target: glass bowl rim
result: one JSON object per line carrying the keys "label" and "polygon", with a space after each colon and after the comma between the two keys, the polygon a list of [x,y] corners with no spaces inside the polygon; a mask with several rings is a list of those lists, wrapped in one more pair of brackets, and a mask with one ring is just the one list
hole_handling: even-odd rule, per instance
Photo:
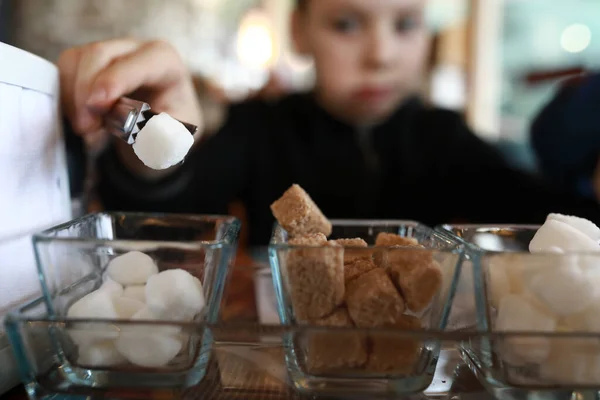
{"label": "glass bowl rim", "polygon": [[[371,250],[375,249],[384,250],[410,249],[411,251],[420,252],[451,253],[462,250],[464,243],[453,236],[450,232],[442,231],[438,231],[431,227],[415,220],[377,219],[330,219],[332,226],[370,227],[402,226],[423,228],[430,231],[432,235],[444,240],[453,243],[441,248],[432,249],[430,248],[417,248],[414,246],[402,246],[398,245],[392,246],[382,246],[368,245],[367,247],[353,246],[344,246],[343,250]],[[275,235],[279,228],[285,230],[276,220],[273,227],[270,242],[269,240],[268,250],[282,250],[323,249],[334,249],[336,247],[319,245],[291,245],[287,242],[284,243],[276,241]]]}
{"label": "glass bowl rim", "polygon": [[[225,215],[199,214],[157,213],[133,212],[94,212],[62,223],[31,235],[34,246],[40,243],[74,243],[87,244],[101,246],[122,247],[125,249],[133,245],[143,247],[168,247],[177,248],[183,250],[194,250],[228,248],[235,246],[241,226],[241,222],[237,217]],[[116,239],[109,239],[61,236],[53,236],[55,232],[66,229],[76,224],[99,217],[97,216],[107,216],[142,217],[160,219],[177,218],[194,220],[198,222],[213,222],[222,221],[229,225],[223,239],[219,240],[205,241],[184,241],[162,240]]]}

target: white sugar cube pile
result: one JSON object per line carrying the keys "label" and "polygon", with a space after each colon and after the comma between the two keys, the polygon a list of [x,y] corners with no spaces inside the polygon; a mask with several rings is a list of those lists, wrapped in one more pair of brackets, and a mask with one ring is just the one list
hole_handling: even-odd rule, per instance
{"label": "white sugar cube pile", "polygon": [[[67,313],[68,318],[89,319],[112,319],[146,321],[190,321],[203,310],[205,303],[203,289],[199,280],[188,272],[180,269],[159,272],[157,266],[152,258],[144,253],[133,251],[114,258],[107,267],[103,282],[99,289],[86,295],[71,306]],[[179,327],[165,326],[110,326],[102,325],[101,329],[92,323],[76,324],[69,332],[73,340],[79,347],[79,362],[83,365],[92,367],[120,365],[127,362],[144,367],[163,367],[173,360],[184,346]]]}
{"label": "white sugar cube pile", "polygon": [[[600,228],[590,221],[581,218],[550,213],[543,225],[536,233],[529,246],[530,253],[556,253],[561,256],[553,258],[526,259],[523,255],[504,255],[491,259],[488,270],[487,281],[491,304],[496,310],[495,330],[509,332],[591,332],[600,333],[600,254],[593,257],[593,253],[600,252]],[[587,384],[600,382],[600,343],[578,339],[553,339],[541,337],[512,337],[498,346],[497,350],[504,361],[515,366],[530,363],[540,364],[540,377],[559,383],[572,383]]]}
{"label": "white sugar cube pile", "polygon": [[163,112],[150,118],[146,124],[139,132],[133,145],[133,149],[138,158],[148,167],[157,170],[161,170],[166,169],[181,162],[188,153],[194,142],[194,138],[182,123],[173,118],[168,114]]}

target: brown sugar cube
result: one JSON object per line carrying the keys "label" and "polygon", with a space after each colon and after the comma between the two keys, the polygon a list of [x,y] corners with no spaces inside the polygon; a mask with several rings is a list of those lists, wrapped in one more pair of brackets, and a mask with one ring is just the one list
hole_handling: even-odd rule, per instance
{"label": "brown sugar cube", "polygon": [[324,234],[320,233],[316,233],[314,234],[310,234],[299,236],[292,238],[288,241],[288,245],[292,247],[299,247],[288,250],[287,257],[287,263],[296,263],[302,259],[313,256],[316,257],[321,250],[316,249],[328,246],[328,241]]}
{"label": "brown sugar cube", "polygon": [[346,284],[364,274],[376,268],[378,268],[372,260],[358,259],[353,262],[344,264],[344,277]]}
{"label": "brown sugar cube", "polygon": [[344,307],[340,307],[335,310],[329,315],[319,319],[312,320],[310,321],[313,325],[318,326],[347,327],[354,326],[347,309]]}
{"label": "brown sugar cube", "polygon": [[[418,363],[421,351],[421,344],[419,340],[409,337],[395,336],[392,334],[380,333],[382,334],[371,334],[369,338],[370,348],[366,369],[373,372],[392,372],[402,374],[409,374],[413,372]],[[418,330],[422,328],[419,319],[408,315],[403,315],[396,323],[388,326],[390,328],[396,328],[399,330]]]}
{"label": "brown sugar cube", "polygon": [[298,185],[294,184],[285,192],[281,198],[274,202],[271,206],[272,213],[282,227],[292,236],[297,236],[312,233],[322,233],[328,237],[332,231],[332,225],[307,193]]}
{"label": "brown sugar cube", "polygon": [[415,238],[409,237],[405,237],[392,233],[382,232],[377,235],[375,243],[376,246],[383,246],[387,247],[392,246],[418,246],[419,242]]}
{"label": "brown sugar cube", "polygon": [[[316,374],[346,369],[358,368],[363,367],[367,360],[367,341],[365,336],[354,332],[345,332],[335,331],[333,332],[311,332],[308,337],[306,349],[306,366],[309,373]],[[317,326],[346,327],[353,327],[354,325],[350,317],[346,308],[339,308],[330,315],[321,319],[310,321]]]}
{"label": "brown sugar cube", "polygon": [[395,323],[400,317],[405,309],[404,301],[388,276],[384,270],[380,268],[376,268],[362,275],[347,284],[346,302],[350,316],[354,322],[359,327],[377,327]]}
{"label": "brown sugar cube", "polygon": [[408,309],[414,312],[419,312],[425,309],[431,302],[440,289],[442,282],[442,272],[437,262],[433,261],[432,263],[420,266],[407,272],[397,275],[397,283],[400,288]]}
{"label": "brown sugar cube", "polygon": [[369,260],[372,259],[373,251],[372,249],[366,249],[362,250],[361,248],[367,248],[368,246],[367,242],[360,238],[355,238],[353,239],[342,239],[332,240],[329,242],[337,244],[345,248],[344,255],[344,263],[347,264],[351,263],[359,259],[365,259]]}
{"label": "brown sugar cube", "polygon": [[[286,260],[287,278],[286,282],[288,286],[295,316],[298,322],[321,318],[330,314],[343,303],[345,290],[343,256],[343,249],[339,246],[330,245],[325,240],[325,245],[321,247],[294,249],[290,249]],[[309,240],[306,238],[302,238],[298,241]],[[322,240],[317,237],[317,241]]]}
{"label": "brown sugar cube", "polygon": [[418,247],[424,249],[415,238],[403,237],[395,234],[382,232],[376,237],[376,247],[389,247],[378,251],[375,255],[375,260],[378,265],[387,269],[389,273],[396,273],[399,271],[409,270],[418,266],[432,261],[432,254],[425,250],[421,252],[412,250],[405,250],[405,248],[414,248]]}
{"label": "brown sugar cube", "polygon": [[343,247],[368,247],[368,246],[367,242],[360,238],[353,238],[351,239],[343,239],[331,240],[331,242],[334,242],[338,244]]}
{"label": "brown sugar cube", "polygon": [[288,241],[288,245],[293,246],[323,246],[328,243],[327,238],[323,233],[312,233],[292,238]]}

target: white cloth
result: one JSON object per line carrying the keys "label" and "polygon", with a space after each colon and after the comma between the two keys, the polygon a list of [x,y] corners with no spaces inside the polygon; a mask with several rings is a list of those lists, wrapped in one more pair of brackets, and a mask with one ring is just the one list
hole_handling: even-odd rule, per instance
{"label": "white cloth", "polygon": [[40,290],[31,240],[32,233],[71,219],[71,212],[66,157],[58,108],[58,74],[56,68],[46,61],[0,42],[0,173],[1,179],[0,190],[0,320],[7,310],[39,294]]}

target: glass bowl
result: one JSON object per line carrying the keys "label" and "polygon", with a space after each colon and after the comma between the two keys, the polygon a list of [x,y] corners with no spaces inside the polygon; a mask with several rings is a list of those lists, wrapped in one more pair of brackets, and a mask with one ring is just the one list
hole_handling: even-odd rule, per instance
{"label": "glass bowl", "polygon": [[595,324],[596,319],[600,320],[600,310],[597,306],[600,296],[600,253],[579,253],[561,254],[528,252],[529,243],[540,226],[532,225],[471,225],[455,226],[447,225],[437,228],[451,233],[468,245],[467,254],[474,264],[474,284],[478,330],[488,334],[471,338],[463,348],[463,356],[487,386],[497,391],[512,388],[522,390],[524,398],[553,399],[559,394],[600,389],[600,324]]}
{"label": "glass bowl", "polygon": [[[23,315],[10,314],[6,319],[7,330],[13,345],[21,371],[26,371],[24,381],[30,391],[46,390],[48,385],[60,393],[83,388],[104,391],[114,388],[178,388],[193,384],[203,377],[212,340],[208,331],[192,335],[182,330],[183,323],[203,322],[216,323],[219,318],[221,300],[236,247],[240,224],[234,217],[128,213],[100,213],[85,216],[35,235],[33,239],[44,302],[26,310],[27,318],[42,315],[49,321],[61,321],[60,324],[43,324],[37,327],[22,324]],[[183,269],[202,283],[205,307],[189,321],[180,321],[176,318],[156,320],[150,315],[142,315],[135,320],[76,318],[68,317],[68,310],[76,301],[95,291],[102,285],[108,264],[113,258],[132,251],[143,252],[152,258],[159,271]],[[52,358],[45,358],[34,350],[38,343],[49,343],[44,349],[52,352]],[[149,299],[140,298],[135,305],[150,304]],[[53,365],[37,365],[40,358]],[[125,306],[133,302],[119,297]],[[112,293],[109,301],[117,304]],[[155,357],[149,362],[145,355]]]}
{"label": "glass bowl", "polygon": [[471,357],[482,368],[485,379],[492,385],[543,390],[565,388],[600,389],[600,323],[600,310],[598,306],[600,281],[600,254],[570,254],[566,255],[546,254],[485,252],[480,256],[481,274],[480,287],[477,291],[478,317],[481,330],[500,335],[496,338],[471,343],[470,349]]}
{"label": "glass bowl", "polygon": [[[392,328],[404,331],[443,330],[447,328],[451,306],[459,279],[462,259],[462,246],[449,235],[435,231],[419,223],[410,221],[362,221],[334,220],[330,240],[360,238],[367,242],[367,247],[298,246],[289,244],[287,232],[279,225],[275,226],[269,251],[279,316],[282,324],[289,326],[328,326],[322,333],[297,332],[286,337],[286,360],[290,377],[296,389],[302,392],[329,396],[374,397],[412,393],[424,390],[430,384],[439,354],[440,342],[427,340],[395,340],[383,337],[375,331],[370,334],[359,334],[347,328],[355,325],[361,328]],[[409,284],[409,276],[385,272],[394,270],[393,265],[412,265],[421,267],[410,270],[428,270],[431,263],[437,264],[439,284],[425,301],[416,301],[414,288],[429,278]],[[374,247],[376,237],[383,232],[417,240],[421,246]],[[313,293],[308,307],[299,299],[310,284],[319,285],[327,295],[324,300]],[[399,292],[406,303],[404,314],[400,317],[391,305]],[[358,273],[354,267],[357,259],[373,261],[378,266]],[[324,269],[335,272],[316,279],[313,274]],[[386,299],[382,304],[372,303],[373,299]],[[371,313],[368,306],[361,306],[363,302],[374,306]]]}

